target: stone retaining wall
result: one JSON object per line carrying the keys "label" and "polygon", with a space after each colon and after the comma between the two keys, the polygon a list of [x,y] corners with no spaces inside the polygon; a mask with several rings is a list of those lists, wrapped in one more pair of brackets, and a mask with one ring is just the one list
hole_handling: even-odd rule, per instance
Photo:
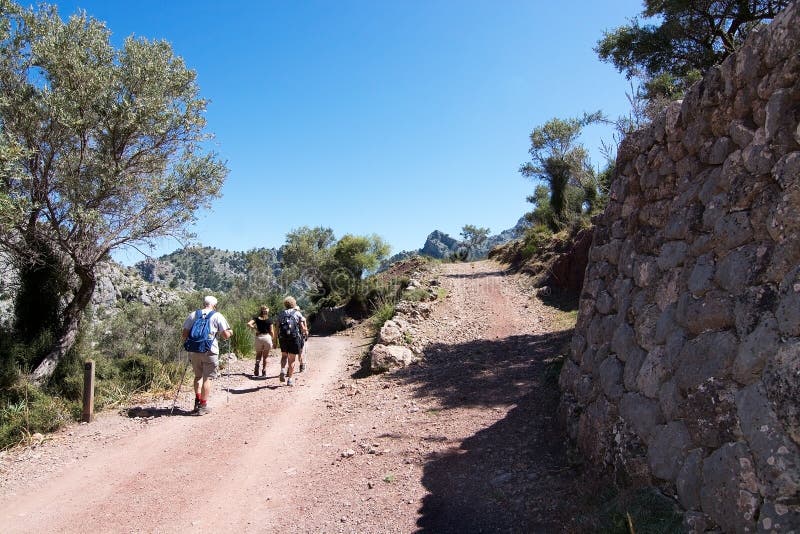
{"label": "stone retaining wall", "polygon": [[621,146],[609,206],[598,220],[584,282],[577,327],[560,379],[563,394],[559,414],[586,457],[639,481],[654,482],[675,495],[687,513],[687,527],[694,532],[717,528],[725,532],[789,532],[800,528],[800,125],[800,4],[795,3],[763,30],[753,34],[739,52],[706,74],[681,102],[672,104],[648,129],[631,136]]}

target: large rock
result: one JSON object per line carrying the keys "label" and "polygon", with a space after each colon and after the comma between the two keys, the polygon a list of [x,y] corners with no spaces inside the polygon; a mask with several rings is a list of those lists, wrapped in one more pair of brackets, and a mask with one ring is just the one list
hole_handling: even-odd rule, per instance
{"label": "large rock", "polygon": [[758,483],[751,456],[745,443],[738,442],[725,445],[704,460],[702,469],[703,485],[701,492],[701,502],[703,510],[726,532],[753,532],[755,528],[755,519],[759,504]]}
{"label": "large rock", "polygon": [[371,370],[374,372],[383,372],[413,364],[419,360],[409,348],[401,346],[393,345],[389,346],[376,344],[371,351]]}

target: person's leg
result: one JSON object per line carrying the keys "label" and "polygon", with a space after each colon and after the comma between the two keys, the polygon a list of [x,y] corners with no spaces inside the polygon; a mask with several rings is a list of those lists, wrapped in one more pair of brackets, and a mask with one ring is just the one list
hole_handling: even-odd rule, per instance
{"label": "person's leg", "polygon": [[190,360],[192,365],[194,376],[194,383],[193,387],[195,395],[194,407],[194,411],[197,411],[200,405],[201,399],[201,391],[203,375],[203,370],[202,355],[194,353],[190,353]]}
{"label": "person's leg", "polygon": [[296,354],[290,353],[288,354],[287,371],[287,385],[293,385],[293,371]]}
{"label": "person's leg", "polygon": [[203,379],[202,385],[201,398],[201,406],[206,404],[212,390],[212,378],[208,377]]}
{"label": "person's leg", "polygon": [[219,360],[217,354],[207,353],[203,357],[203,372],[201,390],[200,407],[199,405],[198,413],[202,415],[211,411],[207,405],[212,389],[212,382],[217,376],[219,365]]}
{"label": "person's leg", "polygon": [[282,352],[281,355],[281,367],[280,372],[279,379],[280,383],[285,381],[285,370],[288,360],[288,353],[286,352]]}

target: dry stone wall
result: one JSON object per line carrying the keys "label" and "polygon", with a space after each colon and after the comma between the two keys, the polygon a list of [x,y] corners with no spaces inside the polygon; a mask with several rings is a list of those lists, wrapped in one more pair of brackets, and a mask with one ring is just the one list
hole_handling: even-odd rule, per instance
{"label": "dry stone wall", "polygon": [[621,146],[607,211],[598,219],[584,282],[577,327],[560,379],[563,394],[560,410],[570,434],[589,459],[636,480],[654,482],[673,494],[686,511],[686,530],[734,532],[800,532],[800,124],[800,4],[795,2],[766,28],[751,35],[738,53],[707,73],[682,102],[674,103],[647,129],[629,137]]}

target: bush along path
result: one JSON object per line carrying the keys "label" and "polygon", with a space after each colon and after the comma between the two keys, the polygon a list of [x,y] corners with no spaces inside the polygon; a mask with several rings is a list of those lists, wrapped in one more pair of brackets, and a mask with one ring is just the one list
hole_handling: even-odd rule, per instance
{"label": "bush along path", "polygon": [[97,423],[68,427],[33,447],[8,451],[0,457],[0,521],[4,532],[170,532],[188,528],[216,531],[270,532],[563,532],[579,530],[580,473],[568,463],[564,437],[557,424],[557,369],[546,363],[563,349],[569,334],[569,316],[534,299],[517,277],[507,276],[495,262],[442,264],[420,275],[439,289],[440,299],[405,307],[407,332],[404,341],[423,353],[420,362],[385,373],[363,377],[361,359],[370,344],[364,326],[333,337],[311,337],[307,369],[292,388],[278,383],[278,358],[270,357],[266,379],[250,378],[251,361],[234,362],[225,371],[211,400],[212,413],[202,417],[182,417],[192,402],[187,391],[175,416],[168,416],[170,403],[99,416]]}

